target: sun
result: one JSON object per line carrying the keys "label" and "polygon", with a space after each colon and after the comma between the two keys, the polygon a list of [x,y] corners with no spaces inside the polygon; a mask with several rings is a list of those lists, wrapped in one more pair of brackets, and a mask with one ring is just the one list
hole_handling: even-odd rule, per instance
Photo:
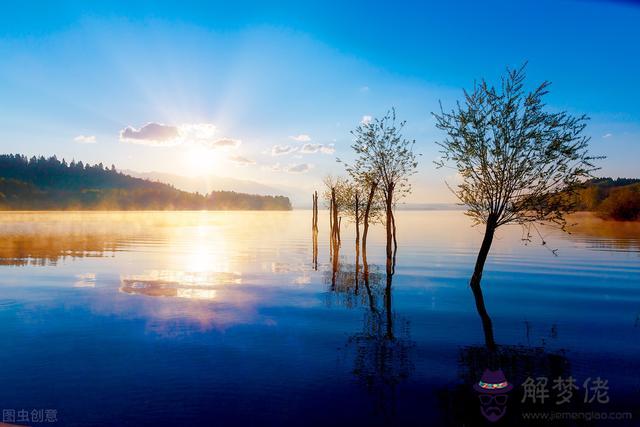
{"label": "sun", "polygon": [[210,175],[217,169],[219,157],[214,151],[201,147],[192,147],[185,154],[184,175],[191,176],[197,176]]}

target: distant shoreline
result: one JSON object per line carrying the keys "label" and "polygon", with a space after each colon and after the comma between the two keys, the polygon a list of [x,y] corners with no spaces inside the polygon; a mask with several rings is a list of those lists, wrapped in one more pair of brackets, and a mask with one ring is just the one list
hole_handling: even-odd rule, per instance
{"label": "distant shoreline", "polygon": [[[111,212],[116,213],[160,213],[183,212],[280,212],[311,211],[310,207],[295,207],[292,209],[0,209],[0,214],[5,213],[107,213]],[[569,224],[576,222],[579,224],[585,222],[594,222],[610,224],[640,224],[639,220],[619,220],[604,218],[597,215],[597,212],[587,211],[577,211],[566,216]],[[464,207],[456,206],[452,206],[446,204],[438,205],[434,206],[420,207],[415,205],[402,209],[398,207],[398,211],[415,212],[432,212],[437,211],[464,212]],[[321,209],[321,211],[327,211],[327,209]]]}
{"label": "distant shoreline", "polygon": [[[395,208],[399,211],[464,211],[466,207],[453,203],[418,203],[414,204],[400,204]],[[292,210],[311,210],[311,205],[304,205],[302,206],[294,206]],[[329,210],[325,207],[321,207],[320,210]]]}
{"label": "distant shoreline", "polygon": [[0,154],[0,210],[40,211],[45,210],[85,210],[89,211],[96,210],[241,210],[291,210],[291,202],[287,196],[269,196],[227,191],[212,191],[206,194],[194,193],[179,190],[168,184],[133,177],[120,173],[113,164],[109,169],[101,163],[94,165],[86,164],[82,162],[59,160],[54,156],[47,158],[43,156],[27,158],[23,155]]}
{"label": "distant shoreline", "polygon": [[291,212],[296,209],[223,209],[77,209],[73,208],[67,209],[4,209],[0,208],[0,214],[5,213],[35,213],[39,212],[48,213],[76,213],[99,212],[130,213],[143,212],[149,213],[170,212]]}

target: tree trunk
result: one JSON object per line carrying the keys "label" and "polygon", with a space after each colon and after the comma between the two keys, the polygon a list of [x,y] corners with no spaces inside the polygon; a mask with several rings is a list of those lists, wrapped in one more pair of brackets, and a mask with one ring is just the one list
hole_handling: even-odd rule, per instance
{"label": "tree trunk", "polygon": [[333,196],[330,200],[329,212],[330,220],[330,225],[329,229],[330,235],[329,243],[330,253],[330,260],[333,256],[333,234],[334,230],[333,225]]}
{"label": "tree trunk", "polygon": [[470,282],[470,286],[473,292],[478,313],[481,318],[483,325],[483,329],[485,337],[485,341],[487,348],[492,352],[495,348],[495,342],[493,334],[492,322],[487,312],[484,302],[481,286],[481,281],[484,267],[495,233],[497,220],[494,215],[490,215],[487,221],[485,233],[477,259],[472,277]]}
{"label": "tree trunk", "polygon": [[482,322],[483,331],[485,339],[485,344],[487,348],[490,352],[494,352],[496,348],[496,345],[493,332],[492,321],[485,307],[482,291],[480,287],[472,288],[474,296],[477,310]]}
{"label": "tree trunk", "polygon": [[386,204],[386,255],[387,261],[386,259],[387,275],[392,274],[392,259],[393,255],[392,246],[392,241],[393,237],[392,232],[392,223],[393,189],[393,185],[389,185],[386,189],[386,196],[385,200]]}
{"label": "tree trunk", "polygon": [[359,195],[357,191],[355,194],[355,224],[356,230],[355,251],[356,255],[355,264],[355,294],[358,295],[359,258],[360,252],[360,228],[359,205]]}
{"label": "tree trunk", "polygon": [[369,217],[372,204],[376,189],[377,189],[377,183],[372,183],[370,191],[368,197],[363,220],[363,228],[362,245],[363,265],[364,269],[365,281],[368,277],[368,267],[366,253],[366,249],[367,237],[369,225]]}
{"label": "tree trunk", "polygon": [[313,258],[313,267],[316,272],[318,268],[318,195],[316,190],[313,197]]}
{"label": "tree trunk", "polygon": [[315,229],[315,195],[312,195],[312,233]]}
{"label": "tree trunk", "polygon": [[318,243],[317,232],[314,232],[313,237],[313,267],[316,272],[318,269]]}
{"label": "tree trunk", "polygon": [[313,195],[313,203],[312,210],[313,208],[312,219],[312,230],[317,233],[318,227],[318,198],[317,191],[315,191]]}
{"label": "tree trunk", "polygon": [[334,242],[334,244],[337,243],[338,237],[338,229],[339,225],[338,221],[338,210],[336,200],[335,190],[336,189],[332,188],[331,195],[332,199],[333,213],[333,231],[332,235]]}
{"label": "tree trunk", "polygon": [[386,323],[386,338],[390,340],[394,340],[393,325],[392,300],[391,302],[392,294],[391,290],[392,284],[392,275],[387,275],[386,281],[385,296],[385,301]]}
{"label": "tree trunk", "polygon": [[359,196],[357,192],[355,195],[355,215],[356,235],[356,246],[357,250],[359,247],[359,240],[360,236],[359,227],[360,222],[359,211]]}
{"label": "tree trunk", "polygon": [[355,242],[356,246],[356,253],[357,257],[356,258],[357,262],[359,262],[360,242],[360,223],[359,200],[359,196],[357,192],[355,195],[355,218],[356,238]]}
{"label": "tree trunk", "polygon": [[396,227],[395,218],[395,214],[392,210],[392,217],[391,215],[392,223],[392,230],[393,240],[393,244],[394,258],[397,251],[397,246]]}
{"label": "tree trunk", "polygon": [[392,217],[391,215],[392,224],[393,246],[392,268],[392,272],[394,275],[395,271],[397,248],[396,226],[395,219],[395,214],[392,210]]}
{"label": "tree trunk", "polygon": [[339,245],[335,244],[333,251],[332,268],[332,278],[331,282],[332,284],[332,288],[331,286],[332,291],[335,290],[338,270],[339,268]]}

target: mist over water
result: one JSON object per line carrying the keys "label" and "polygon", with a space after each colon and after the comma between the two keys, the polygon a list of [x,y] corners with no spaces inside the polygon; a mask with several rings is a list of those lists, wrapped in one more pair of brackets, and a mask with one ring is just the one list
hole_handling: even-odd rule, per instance
{"label": "mist over water", "polygon": [[[397,211],[399,253],[392,285],[385,280],[384,229],[374,225],[369,238],[367,256],[371,271],[367,287],[355,274],[354,233],[344,219],[338,271],[333,272],[329,254],[328,212],[319,211],[318,268],[314,268],[310,211],[278,212],[9,212],[0,214],[0,330],[4,342],[0,355],[2,408],[56,408],[62,425],[123,425],[208,423],[219,425],[241,425],[260,419],[260,425],[425,425],[451,422],[444,402],[456,387],[471,387],[464,374],[475,369],[470,361],[485,344],[482,326],[468,285],[483,232],[459,211]],[[613,404],[637,399],[640,383],[640,226],[606,222],[580,215],[571,235],[544,227],[525,245],[520,227],[499,229],[483,277],[484,298],[498,346],[527,354],[532,361],[556,354],[575,378],[607,377]]]}

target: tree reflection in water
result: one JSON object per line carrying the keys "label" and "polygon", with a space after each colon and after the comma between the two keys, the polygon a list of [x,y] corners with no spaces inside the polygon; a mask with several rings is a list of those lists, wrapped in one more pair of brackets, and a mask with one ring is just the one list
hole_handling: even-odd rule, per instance
{"label": "tree reflection in water", "polygon": [[379,266],[374,265],[359,267],[358,264],[344,264],[333,262],[331,270],[324,271],[325,282],[330,290],[328,302],[335,302],[348,308],[360,307],[364,308],[362,330],[349,337],[345,350],[354,357],[353,373],[358,383],[364,386],[373,398],[374,409],[376,414],[388,417],[394,415],[396,404],[396,387],[402,382],[408,379],[414,369],[411,354],[415,345],[410,337],[410,324],[408,320],[396,314],[393,310],[393,274],[381,274]]}
{"label": "tree reflection in water", "polygon": [[[523,425],[522,412],[544,410],[541,406],[530,405],[530,402],[522,404],[522,383],[528,378],[546,377],[549,381],[547,386],[550,392],[554,381],[557,377],[567,378],[572,374],[564,349],[553,353],[542,346],[498,345],[495,340],[492,322],[485,307],[481,289],[474,296],[484,335],[485,345],[460,346],[458,358],[458,381],[454,387],[438,390],[439,411],[443,419],[441,424],[454,426],[465,425],[489,425],[481,413],[478,393],[472,388],[480,379],[485,370],[495,371],[501,370],[514,388],[508,395],[506,415],[499,421],[503,425]],[[557,332],[557,326],[553,325],[552,334]],[[546,403],[556,404],[550,397]],[[558,409],[545,406],[551,410]],[[566,406],[561,410],[569,410]]]}
{"label": "tree reflection in water", "polygon": [[23,265],[44,266],[57,265],[59,261],[89,257],[98,257],[113,256],[117,251],[122,250],[128,246],[127,240],[117,233],[86,230],[73,233],[64,233],[53,230],[44,230],[35,226],[26,232],[20,230],[11,233],[3,232],[0,244],[0,265],[25,266]]}

